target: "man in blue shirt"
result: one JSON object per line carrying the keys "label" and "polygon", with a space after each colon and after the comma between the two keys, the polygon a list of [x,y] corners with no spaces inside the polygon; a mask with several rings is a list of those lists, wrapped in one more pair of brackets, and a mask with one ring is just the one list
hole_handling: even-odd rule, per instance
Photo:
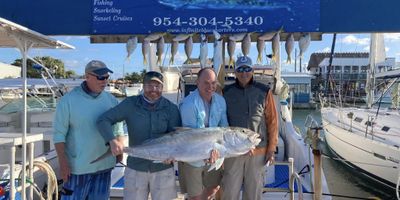
{"label": "man in blue shirt", "polygon": [[[111,133],[111,125],[117,122],[125,121],[127,125],[129,137],[129,146],[139,145],[147,140],[160,137],[174,130],[174,128],[181,126],[181,120],[177,106],[167,99],[162,96],[163,86],[163,76],[160,72],[150,71],[145,74],[143,82],[144,93],[140,95],[128,97],[117,106],[109,110],[100,117],[97,122],[98,129],[105,140],[110,143],[111,150],[114,155],[122,154],[124,145]],[[152,200],[167,200],[176,198],[175,172],[171,163],[155,163],[150,160],[128,156],[127,163],[124,174],[124,200],[147,200],[150,192]]]}
{"label": "man in blue shirt", "polygon": [[[83,199],[96,200],[107,200],[109,197],[111,174],[111,170],[115,165],[116,161],[114,157],[109,157],[90,165],[90,161],[106,152],[108,148],[96,127],[96,119],[104,112],[118,104],[117,98],[108,93],[103,91],[112,72],[102,61],[93,60],[86,65],[85,72],[85,76],[86,80],[80,86],[75,88],[70,92],[63,96],[57,106],[54,122],[54,133],[53,138],[58,157],[60,169],[60,174],[64,182],[63,189],[62,200],[79,200]],[[110,133],[119,139],[123,134],[122,124],[119,123],[114,125]]]}
{"label": "man in blue shirt", "polygon": [[[216,75],[212,68],[204,68],[199,71],[196,83],[197,85],[197,89],[187,96],[182,102],[180,106],[180,111],[183,127],[197,128],[212,127],[224,127],[228,126],[226,111],[226,104],[224,98],[220,95],[216,93],[217,82]],[[182,193],[188,193],[189,200],[206,199],[217,191],[222,177],[221,169],[208,172],[208,168],[203,160],[195,162],[185,163],[179,162],[179,180],[182,192]],[[211,155],[211,163],[218,155]],[[214,150],[212,154],[216,153]]]}

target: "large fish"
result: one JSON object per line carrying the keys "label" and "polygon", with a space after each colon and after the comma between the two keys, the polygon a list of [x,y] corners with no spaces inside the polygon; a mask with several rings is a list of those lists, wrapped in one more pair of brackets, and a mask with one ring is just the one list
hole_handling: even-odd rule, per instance
{"label": "large fish", "polygon": [[174,64],[174,58],[178,50],[179,46],[179,42],[177,41],[172,41],[171,46],[171,53],[170,64],[169,62],[170,66],[172,64]]}
{"label": "large fish", "polygon": [[213,67],[215,72],[218,78],[218,75],[220,71],[221,66],[223,63],[222,53],[223,43],[223,38],[221,38],[221,36],[217,31],[213,30],[214,37],[215,39],[213,47],[214,47],[213,56]]}
{"label": "large fish", "polygon": [[261,64],[262,62],[262,57],[265,46],[265,40],[257,39],[257,44],[256,44],[258,52],[257,60],[257,64]]}
{"label": "large fish", "polygon": [[248,33],[243,39],[241,43],[242,52],[244,56],[250,55],[249,54],[251,44],[251,40],[250,33]]}
{"label": "large fish", "polygon": [[193,41],[192,36],[190,36],[186,39],[184,49],[185,47],[185,51],[187,58],[186,63],[189,64],[193,63],[192,62],[191,59],[191,55],[193,47]]}
{"label": "large fish", "polygon": [[234,40],[230,40],[229,38],[227,49],[228,47],[229,62],[229,66],[232,66],[233,68],[234,64],[234,56],[236,45],[236,41]]}
{"label": "large fish", "polygon": [[143,40],[142,45],[143,62],[144,65],[147,65],[148,61],[147,63],[147,57],[149,53],[150,49],[150,41],[148,40]]}
{"label": "large fish", "polygon": [[304,34],[300,37],[300,38],[298,42],[299,47],[300,51],[299,57],[302,58],[303,58],[304,52],[306,51],[310,44],[311,39],[311,35],[308,33]]}
{"label": "large fish", "polygon": [[201,68],[205,68],[207,66],[207,62],[208,58],[207,60],[208,50],[208,43],[207,36],[205,34],[201,34],[200,37],[201,38],[200,45],[200,57],[199,55],[200,62],[200,66]]}
{"label": "large fish", "polygon": [[[211,150],[217,150],[219,153],[219,158],[208,170],[212,170],[213,168],[218,169],[222,165],[224,158],[239,156],[245,154],[256,147],[260,142],[259,134],[248,129],[237,127],[208,127],[210,128],[187,129],[179,130],[158,138],[146,142],[141,145],[130,147],[125,147],[123,151],[133,157],[141,158],[155,161],[156,162],[161,162],[169,159],[173,159],[177,161],[190,162],[202,160],[209,158]],[[91,162],[92,163],[111,155],[111,150]]]}
{"label": "large fish", "polygon": [[287,63],[291,64],[291,54],[293,50],[294,46],[294,37],[292,32],[291,34],[289,34],[286,40],[285,45],[285,49],[287,53]]}
{"label": "large fish", "polygon": [[159,65],[161,65],[162,55],[164,51],[164,38],[162,35],[161,38],[158,40],[157,45],[157,50],[156,54],[158,59],[157,60],[157,65],[161,66]]}
{"label": "large fish", "polygon": [[126,44],[127,56],[127,60],[129,60],[132,53],[133,53],[137,46],[138,40],[139,39],[135,36],[133,36],[129,38]]}

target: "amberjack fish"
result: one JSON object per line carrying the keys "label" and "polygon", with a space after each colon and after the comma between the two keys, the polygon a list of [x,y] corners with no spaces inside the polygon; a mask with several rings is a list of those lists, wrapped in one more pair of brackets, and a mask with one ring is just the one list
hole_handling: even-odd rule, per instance
{"label": "amberjack fish", "polygon": [[249,54],[251,44],[251,40],[250,33],[248,33],[243,39],[241,43],[242,52],[244,56],[250,55]]}
{"label": "amberjack fish", "polygon": [[261,64],[262,62],[262,57],[265,46],[265,41],[260,39],[257,39],[257,43],[256,44],[258,52],[257,60],[257,64]]}
{"label": "amberjack fish", "polygon": [[223,63],[222,52],[223,44],[222,46],[223,40],[223,39],[219,33],[217,31],[213,30],[213,32],[215,39],[213,47],[214,47],[213,56],[213,67],[215,72],[218,78],[219,70],[220,72],[220,67],[222,64]]}
{"label": "amberjack fish", "polygon": [[178,50],[179,46],[179,42],[177,41],[172,41],[171,46],[171,54],[170,63],[169,63],[170,65],[174,64],[174,58]]}
{"label": "amberjack fish", "polygon": [[303,58],[304,52],[306,51],[310,44],[311,38],[311,37],[310,33],[306,33],[302,35],[299,40],[298,43],[300,51],[299,57],[302,58]]}
{"label": "amberjack fish", "polygon": [[164,38],[165,37],[161,36],[157,43],[157,53],[156,51],[157,59],[157,65],[161,66],[159,65],[161,65],[162,56],[164,49]]}
{"label": "amberjack fish", "polygon": [[287,55],[287,63],[291,64],[291,54],[293,50],[294,46],[294,37],[292,32],[291,34],[289,34],[286,40],[285,44],[285,48]]}
{"label": "amberjack fish", "polygon": [[207,36],[205,34],[201,34],[200,37],[201,40],[200,45],[200,53],[199,57],[200,61],[200,66],[201,68],[205,68],[207,64],[208,47],[208,43]]}
{"label": "amberjack fish", "polygon": [[[141,145],[129,147],[126,147],[122,150],[130,156],[160,162],[170,159],[177,161],[190,162],[208,159],[212,150],[217,150],[219,153],[219,158],[215,163],[210,166],[209,170],[220,168],[225,158],[240,156],[249,152],[250,150],[255,148],[260,142],[259,134],[246,128],[236,127],[207,127],[209,128],[188,129],[184,129],[176,131],[158,138],[147,141]],[[91,162],[92,163],[96,162],[108,156],[112,155],[110,150]]]}
{"label": "amberjack fish", "polygon": [[138,40],[139,39],[135,36],[133,36],[129,38],[126,44],[127,56],[127,58],[125,59],[129,60],[132,53],[133,53],[137,46]]}
{"label": "amberjack fish", "polygon": [[229,66],[232,66],[233,68],[234,64],[234,56],[236,45],[236,41],[234,40],[230,40],[229,38],[227,49],[228,47],[229,62]]}
{"label": "amberjack fish", "polygon": [[184,49],[185,47],[185,53],[187,57],[186,63],[189,64],[193,63],[192,62],[191,59],[191,55],[193,47],[193,41],[192,36],[190,36],[186,39]]}
{"label": "amberjack fish", "polygon": [[144,65],[147,65],[148,61],[147,63],[147,57],[149,53],[150,49],[150,41],[148,40],[143,40],[142,45],[143,62]]}
{"label": "amberjack fish", "polygon": [[280,31],[278,31],[274,36],[272,40],[272,59],[276,64],[280,58],[279,46],[280,44]]}

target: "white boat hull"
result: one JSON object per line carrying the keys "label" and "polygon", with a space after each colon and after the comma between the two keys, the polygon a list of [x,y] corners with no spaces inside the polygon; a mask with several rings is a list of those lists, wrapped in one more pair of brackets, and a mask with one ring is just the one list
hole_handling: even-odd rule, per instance
{"label": "white boat hull", "polygon": [[[341,117],[337,117],[339,113],[332,109],[326,109],[322,111],[322,120],[327,144],[335,153],[345,161],[352,166],[360,169],[368,176],[390,187],[395,187],[399,176],[399,172],[400,148],[387,144],[380,141],[376,138],[372,139],[371,135],[365,137],[365,128],[364,132],[355,125],[354,124],[351,132],[348,124],[337,123]],[[343,111],[343,115],[347,115],[346,111]],[[342,120],[350,120],[348,119],[343,117]]]}

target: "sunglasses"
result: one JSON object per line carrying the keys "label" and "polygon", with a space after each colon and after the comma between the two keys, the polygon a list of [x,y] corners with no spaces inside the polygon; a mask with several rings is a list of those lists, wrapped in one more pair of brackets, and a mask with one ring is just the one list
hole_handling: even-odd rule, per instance
{"label": "sunglasses", "polygon": [[240,73],[247,72],[251,72],[252,70],[252,68],[250,67],[240,67],[236,69],[236,72]]}
{"label": "sunglasses", "polygon": [[110,76],[99,76],[95,74],[89,73],[91,75],[95,77],[96,77],[96,79],[100,81],[107,80],[108,80]]}

